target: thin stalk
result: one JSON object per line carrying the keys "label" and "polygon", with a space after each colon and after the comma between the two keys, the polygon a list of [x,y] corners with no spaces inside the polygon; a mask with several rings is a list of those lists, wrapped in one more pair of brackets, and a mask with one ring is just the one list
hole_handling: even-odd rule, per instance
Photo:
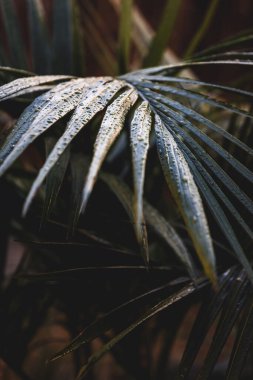
{"label": "thin stalk", "polygon": [[217,9],[218,5],[220,1],[218,0],[211,0],[210,4],[207,10],[201,25],[200,26],[197,31],[193,38],[192,38],[188,47],[186,50],[184,57],[185,58],[191,57],[206,33],[212,21]]}
{"label": "thin stalk", "polygon": [[130,43],[131,39],[132,19],[132,12],[133,0],[122,0],[121,5],[120,13],[119,30],[119,37],[118,60],[118,69],[119,75],[128,71],[129,59]]}
{"label": "thin stalk", "polygon": [[151,43],[149,50],[145,59],[144,60],[144,67],[154,66],[160,63],[162,57],[172,33],[181,3],[181,0],[167,0],[167,4],[166,4],[161,22],[157,32],[154,37]]}

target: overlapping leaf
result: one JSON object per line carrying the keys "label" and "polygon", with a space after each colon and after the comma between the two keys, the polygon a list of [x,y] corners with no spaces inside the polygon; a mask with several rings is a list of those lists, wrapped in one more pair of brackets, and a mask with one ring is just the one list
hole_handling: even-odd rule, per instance
{"label": "overlapping leaf", "polygon": [[[66,130],[59,140],[50,154],[45,164],[40,171],[31,189],[24,206],[24,214],[25,214],[30,204],[38,189],[49,172],[64,151],[74,138],[91,119],[99,112],[103,110],[112,98],[121,88],[125,86],[125,83],[117,80],[111,81],[111,78],[104,78],[106,79],[96,80],[93,86],[91,85],[88,90],[84,92],[83,97],[79,99],[78,105],[75,110],[67,126]],[[88,197],[88,187],[92,186],[94,180],[96,175],[90,171],[89,183],[84,191],[84,196]],[[95,165],[98,161],[95,161],[93,170],[95,169]],[[85,200],[83,198],[83,206]]]}
{"label": "overlapping leaf", "polygon": [[[81,369],[76,379],[77,380],[83,379],[91,367],[105,354],[110,350],[123,339],[134,330],[143,323],[158,313],[166,309],[175,303],[195,292],[198,289],[192,284],[188,284],[170,296],[164,299],[150,308],[139,316],[134,322],[124,329],[113,338],[107,343],[103,347],[90,357],[88,361]],[[199,284],[199,288],[205,286],[205,281],[203,281]]]}
{"label": "overlapping leaf", "polygon": [[[240,271],[238,267],[231,269],[221,277],[221,285],[220,289],[210,300],[207,298],[202,301],[202,305],[198,313],[192,329],[181,361],[176,379],[187,379],[190,375],[196,358],[201,349],[206,336],[210,333],[210,329],[214,328],[214,334],[210,344],[208,352],[203,365],[195,376],[198,379],[208,379],[212,374],[215,364],[217,364],[221,351],[226,344],[228,336],[230,335],[235,324],[241,316],[238,328],[237,339],[232,343],[233,349],[231,356],[226,378],[237,379],[241,378],[238,369],[242,369],[242,363],[246,356],[250,345],[252,345],[252,334],[248,331],[250,339],[246,340],[244,328],[247,330],[252,322],[252,293],[244,271]],[[217,326],[214,325],[218,320]]]}
{"label": "overlapping leaf", "polygon": [[[194,265],[192,261],[191,256],[182,240],[173,227],[170,222],[165,219],[159,212],[158,210],[151,206],[148,202],[144,200],[143,205],[143,210],[146,222],[174,251],[178,258],[183,262],[192,278],[195,278],[195,272]],[[115,176],[106,173],[101,173],[100,177],[109,187],[119,200],[125,209],[129,216],[131,221],[135,224],[135,217],[134,208],[132,207],[133,201],[133,196],[129,188],[121,181]],[[144,231],[145,236],[148,234]],[[146,225],[142,227],[146,229]]]}
{"label": "overlapping leaf", "polygon": [[77,79],[65,84],[66,83],[60,84],[44,95],[35,100],[24,112],[17,123],[13,132],[2,149],[1,161],[3,162],[0,168],[1,175],[29,145],[39,136],[69,112],[75,108],[78,103],[84,87],[91,83],[89,80]]}
{"label": "overlapping leaf", "polygon": [[[54,205],[61,187],[64,177],[69,162],[70,156],[70,152],[68,148],[64,153],[59,159],[57,163],[53,169],[49,174],[46,181],[45,198],[44,208],[43,213],[43,220],[49,216],[51,210]],[[46,155],[48,156],[51,150],[55,143],[55,139],[53,137],[45,138],[45,145]]]}

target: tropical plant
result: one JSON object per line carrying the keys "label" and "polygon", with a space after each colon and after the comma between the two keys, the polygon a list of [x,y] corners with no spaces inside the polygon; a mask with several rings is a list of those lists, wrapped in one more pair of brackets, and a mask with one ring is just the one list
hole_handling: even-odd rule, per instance
{"label": "tropical plant", "polygon": [[[10,319],[10,327],[0,333],[7,344],[11,328],[16,332],[25,347],[52,305],[64,311],[73,325],[72,332],[80,334],[72,342],[53,356],[53,361],[86,345],[99,336],[105,341],[103,347],[90,356],[86,364],[82,361],[78,379],[83,378],[94,363],[112,348],[118,361],[135,378],[164,378],[168,375],[166,361],[187,309],[197,302],[201,303],[176,375],[179,380],[192,375],[199,379],[209,378],[230,335],[235,336],[225,378],[238,380],[252,345],[252,286],[253,276],[251,260],[253,203],[250,197],[253,179],[251,158],[253,151],[250,145],[252,118],[250,102],[253,95],[252,91],[228,85],[208,82],[184,75],[196,67],[238,66],[253,66],[252,53],[248,51],[223,51],[253,38],[249,32],[239,35],[182,62],[125,72],[129,65],[131,1],[123,1],[120,27],[119,76],[77,77],[71,69],[60,69],[60,75],[35,75],[24,65],[19,69],[1,66],[2,79],[7,82],[0,87],[0,99],[9,109],[17,106],[22,112],[0,149],[0,174],[4,179],[3,186],[8,190],[12,188],[20,210],[20,202],[24,199],[23,220],[16,210],[9,229],[30,247],[30,260],[22,260],[18,274],[2,292],[2,316],[5,323]],[[156,315],[156,328],[149,339],[156,340],[168,317],[171,325],[159,347],[160,359],[154,369],[136,365],[133,352],[126,361],[126,347],[122,346],[116,351],[116,345],[131,332]],[[180,1],[168,1],[164,18],[144,60],[146,65],[159,63],[179,7]],[[52,62],[42,36],[42,27],[36,22],[41,14],[40,2],[29,1],[30,25],[34,26],[33,37],[40,39],[39,55],[33,61],[42,64],[40,54]],[[194,362],[212,328],[215,332],[206,357],[195,375]],[[24,155],[32,143],[38,156],[47,156],[38,173]],[[218,3],[214,1],[208,11],[201,30],[189,46],[187,56],[193,53]],[[20,368],[23,358],[20,354],[18,364],[11,360],[13,349],[11,342],[0,354],[23,378],[27,378]],[[83,289],[83,300],[66,295],[66,291],[79,292]],[[2,1],[2,10],[13,11],[10,3]],[[99,289],[104,283],[107,287],[105,301]],[[52,290],[47,284],[61,284]],[[237,136],[232,133],[236,128],[240,131]],[[37,202],[30,206],[38,192]],[[25,310],[31,299],[31,310]],[[83,258],[83,252],[93,254]],[[12,318],[16,311],[20,319]],[[68,257],[74,249],[75,257]],[[137,333],[132,343],[139,339]],[[11,44],[18,45],[16,38]],[[40,296],[41,304],[35,301]],[[19,55],[25,53],[21,47]],[[168,186],[165,191],[164,178]],[[94,293],[89,294],[90,285]],[[64,14],[69,15],[67,6]],[[91,323],[101,313],[100,317]]]}

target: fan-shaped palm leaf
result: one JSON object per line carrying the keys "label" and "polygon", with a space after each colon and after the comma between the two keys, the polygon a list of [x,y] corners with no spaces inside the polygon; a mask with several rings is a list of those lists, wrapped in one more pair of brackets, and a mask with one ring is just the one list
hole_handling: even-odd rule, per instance
{"label": "fan-shaped palm leaf", "polygon": [[[133,162],[133,174],[135,194],[133,201],[134,219],[138,239],[144,247],[146,243],[142,201],[144,181],[145,165],[149,143],[149,133],[153,126],[155,130],[159,156],[169,186],[206,273],[215,282],[215,258],[206,218],[198,191],[198,187],[231,244],[237,248],[236,254],[253,281],[252,271],[227,217],[217,199],[221,200],[248,234],[252,236],[250,228],[216,182],[214,176],[225,185],[232,194],[252,213],[253,209],[252,201],[224,171],[206,151],[198,141],[202,142],[227,161],[235,169],[252,182],[253,176],[249,169],[231,155],[201,129],[200,124],[231,141],[246,152],[252,155],[252,150],[202,114],[185,104],[185,99],[191,99],[246,116],[253,117],[244,110],[207,96],[203,93],[171,86],[168,82],[212,88],[219,91],[228,91],[251,97],[252,93],[224,86],[169,76],[189,66],[200,65],[232,64],[253,65],[252,57],[249,52],[237,59],[234,53],[230,56],[218,58],[211,61],[198,61],[142,70],[115,79],[107,77],[79,79],[63,76],[43,76],[18,79],[0,88],[0,100],[5,100],[39,89],[43,92],[45,84],[52,86],[50,90],[36,99],[23,113],[0,152],[1,163],[0,176],[4,173],[31,142],[65,116],[70,116],[66,129],[52,150],[34,182],[24,207],[25,214],[34,196],[46,177],[74,138],[98,113],[102,113],[102,121],[95,143],[93,157],[83,189],[79,213],[84,209],[97,177],[100,168],[110,148],[129,119]],[[147,248],[144,249],[147,261],[148,259]]]}

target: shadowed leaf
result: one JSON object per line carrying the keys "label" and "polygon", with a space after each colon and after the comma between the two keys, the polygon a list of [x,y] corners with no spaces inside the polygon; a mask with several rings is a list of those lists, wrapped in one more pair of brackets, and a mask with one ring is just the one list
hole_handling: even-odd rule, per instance
{"label": "shadowed leaf", "polygon": [[[173,304],[188,296],[196,290],[194,285],[191,284],[186,286],[172,295],[167,298],[168,299],[163,300],[142,314],[134,323],[130,324],[127,328],[123,330],[113,338],[107,343],[99,350],[89,358],[87,364],[82,367],[76,379],[76,380],[80,380],[84,378],[84,377],[93,365],[104,355],[123,339],[130,333],[143,323],[158,313],[166,309]],[[203,281],[198,287],[202,287],[206,284]]]}
{"label": "shadowed leaf", "polygon": [[[192,260],[191,256],[184,244],[182,240],[173,227],[158,211],[146,201],[144,199],[143,208],[144,215],[147,223],[157,234],[159,236],[173,249],[175,253],[185,266],[189,273],[192,278],[196,277],[195,273],[194,264]],[[111,189],[122,204],[129,216],[134,224],[134,213],[132,203],[133,196],[129,188],[121,181],[116,177],[109,174],[101,173],[100,177]]]}
{"label": "shadowed leaf", "polygon": [[[67,148],[62,156],[61,156],[56,164],[49,174],[47,178],[45,190],[45,197],[43,215],[42,219],[46,219],[49,215],[51,210],[54,205],[56,200],[64,178],[69,161],[70,157],[70,153]],[[55,144],[55,138],[51,137],[45,139],[46,155],[47,157]]]}

